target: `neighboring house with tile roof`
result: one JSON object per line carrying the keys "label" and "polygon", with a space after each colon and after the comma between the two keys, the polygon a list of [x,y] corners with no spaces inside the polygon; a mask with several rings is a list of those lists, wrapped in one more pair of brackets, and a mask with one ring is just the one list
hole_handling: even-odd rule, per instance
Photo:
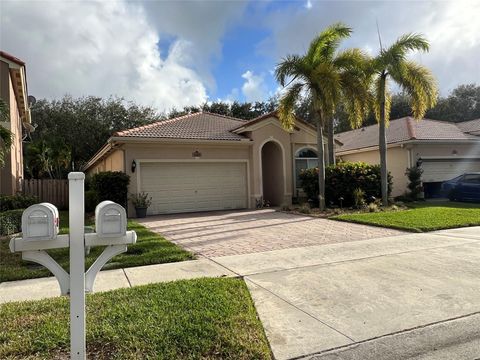
{"label": "neighboring house with tile roof", "polygon": [[[254,208],[259,200],[263,199],[273,206],[291,203],[301,190],[298,181],[298,175],[301,169],[317,166],[316,128],[298,118],[294,130],[286,131],[281,127],[276,111],[249,121],[205,112],[199,112],[115,133],[83,168],[89,174],[105,171],[123,171],[130,175],[129,193],[136,193],[144,191],[154,198],[147,214],[153,214],[247,208]],[[133,215],[132,208],[128,214]]]}
{"label": "neighboring house with tile roof", "polygon": [[24,126],[28,127],[31,122],[27,85],[25,63],[21,60],[5,52],[0,51],[0,97],[9,107],[9,120],[5,122],[0,121],[0,125],[12,132],[12,145],[10,151],[6,154],[4,167],[0,169],[0,193],[9,195],[14,194],[21,189],[21,181],[24,175],[23,150],[23,130]]}
{"label": "neighboring house with tile roof", "polygon": [[[480,119],[457,123],[426,119],[418,121],[411,117],[405,117],[391,121],[386,133],[387,137],[387,166],[393,177],[393,185],[392,196],[402,195],[407,189],[408,180],[405,174],[406,168],[414,166],[420,158],[421,166],[424,171],[422,176],[426,197],[435,197],[443,181],[451,179],[467,171],[480,171]],[[335,138],[344,144],[336,149],[336,156],[343,161],[362,161],[373,164],[379,164],[379,155],[378,144],[379,138],[378,125],[372,125],[366,127],[337,134]]]}

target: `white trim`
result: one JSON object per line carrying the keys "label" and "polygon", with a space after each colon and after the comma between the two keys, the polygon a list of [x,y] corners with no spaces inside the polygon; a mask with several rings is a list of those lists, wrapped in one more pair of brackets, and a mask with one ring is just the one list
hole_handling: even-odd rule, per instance
{"label": "white trim", "polygon": [[263,178],[262,157],[262,152],[263,146],[267,143],[271,141],[275,142],[280,146],[282,153],[282,164],[283,172],[284,192],[283,197],[288,196],[287,194],[286,175],[285,150],[283,146],[280,141],[276,139],[272,136],[269,137],[269,138],[263,141],[259,147],[259,169],[260,189],[261,195],[263,198]]}
{"label": "white trim", "polygon": [[250,175],[249,160],[247,159],[133,159],[136,161],[137,165],[136,169],[137,173],[137,193],[141,192],[140,187],[141,176],[140,175],[141,163],[200,163],[245,163],[246,167],[246,172],[247,180],[246,178],[247,186],[247,207],[250,208],[251,206],[250,180]]}

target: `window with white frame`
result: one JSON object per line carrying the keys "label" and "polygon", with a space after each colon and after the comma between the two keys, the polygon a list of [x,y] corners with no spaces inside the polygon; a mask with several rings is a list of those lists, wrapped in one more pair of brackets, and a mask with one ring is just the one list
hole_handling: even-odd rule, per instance
{"label": "window with white frame", "polygon": [[318,156],[316,151],[312,149],[308,148],[303,148],[298,150],[295,156],[295,178],[296,188],[299,189],[301,188],[301,181],[299,176],[302,170],[318,167]]}

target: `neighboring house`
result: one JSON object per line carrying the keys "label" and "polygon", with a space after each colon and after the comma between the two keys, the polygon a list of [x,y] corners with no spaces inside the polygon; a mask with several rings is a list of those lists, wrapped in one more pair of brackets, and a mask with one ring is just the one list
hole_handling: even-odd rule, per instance
{"label": "neighboring house", "polygon": [[[467,171],[480,171],[480,119],[457,123],[426,119],[418,121],[410,117],[406,117],[391,121],[387,130],[387,166],[393,177],[393,185],[392,196],[403,195],[407,189],[408,179],[405,174],[406,168],[420,164],[424,172],[422,176],[426,197],[434,197],[438,195],[442,182],[453,178]],[[361,161],[372,164],[378,164],[379,160],[378,139],[379,141],[378,124],[338,134],[336,138],[344,144],[337,149],[336,155],[340,159],[346,161]]]}
{"label": "neighboring house", "polygon": [[200,112],[115,133],[83,169],[89,174],[105,171],[123,171],[130,175],[129,193],[147,192],[154,198],[148,214],[172,213],[229,209],[254,208],[262,198],[271,205],[291,204],[292,200],[299,192],[298,175],[301,169],[316,166],[316,131],[314,127],[297,118],[295,129],[290,132],[283,130],[275,111],[250,121],[209,113]]}
{"label": "neighboring house", "polygon": [[4,100],[9,107],[10,111],[10,118],[8,122],[0,122],[0,125],[11,131],[13,135],[12,147],[6,155],[5,161],[5,165],[0,171],[0,194],[13,194],[21,190],[21,180],[23,177],[23,150],[22,146],[23,128],[24,123],[31,124],[30,111],[28,101],[28,95],[26,77],[25,63],[13,56],[0,50],[0,98]]}

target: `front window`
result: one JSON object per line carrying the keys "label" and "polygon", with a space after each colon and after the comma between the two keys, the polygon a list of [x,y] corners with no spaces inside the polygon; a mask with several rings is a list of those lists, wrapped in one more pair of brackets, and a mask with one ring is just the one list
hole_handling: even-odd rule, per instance
{"label": "front window", "polygon": [[303,186],[301,186],[300,174],[302,170],[318,167],[318,157],[317,152],[308,148],[304,148],[297,151],[295,158],[295,168],[296,188],[299,189]]}

